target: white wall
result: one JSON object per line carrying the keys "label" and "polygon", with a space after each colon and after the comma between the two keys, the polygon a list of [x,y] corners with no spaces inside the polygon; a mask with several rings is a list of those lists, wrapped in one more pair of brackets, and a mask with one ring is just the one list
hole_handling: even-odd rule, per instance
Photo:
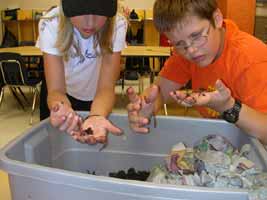
{"label": "white wall", "polygon": [[[1,5],[4,8],[13,8],[30,9],[47,9],[54,5],[57,5],[59,1],[59,0],[1,0]],[[3,4],[2,2],[3,1]]]}
{"label": "white wall", "polygon": [[156,0],[124,0],[126,5],[130,8],[145,9],[152,9],[153,7],[154,1]]}

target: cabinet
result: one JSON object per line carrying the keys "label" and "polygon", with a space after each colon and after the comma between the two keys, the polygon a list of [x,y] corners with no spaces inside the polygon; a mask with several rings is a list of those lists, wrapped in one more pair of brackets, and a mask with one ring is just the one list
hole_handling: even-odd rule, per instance
{"label": "cabinet", "polygon": [[30,42],[34,43],[36,40],[38,36],[38,23],[40,18],[42,14],[42,10],[18,10],[15,12],[17,12],[15,16],[11,17],[12,16],[6,16],[5,11],[1,11],[2,25],[2,35],[4,36],[5,29],[8,29],[17,39],[19,45],[24,43],[25,42]]}
{"label": "cabinet", "polygon": [[267,16],[256,16],[255,23],[255,36],[259,39],[266,43],[267,43]]}
{"label": "cabinet", "polygon": [[255,26],[254,35],[261,40],[266,43],[267,43],[267,3],[257,3],[256,12],[255,22]]}
{"label": "cabinet", "polygon": [[[160,36],[159,32],[155,29],[153,22],[153,14],[152,10],[141,10],[135,9],[134,12],[136,14],[132,14],[133,10],[131,12],[129,16],[129,21],[128,34],[126,35],[132,35],[127,37],[128,46],[129,45],[134,45],[155,46],[159,46],[160,44]],[[159,71],[160,67],[160,62],[158,58],[152,58],[145,57],[147,58],[140,58],[137,57],[133,58],[129,58],[128,61],[124,61],[126,67],[131,68],[139,68],[141,67],[144,71],[148,70],[147,68],[149,65],[150,70],[155,72]],[[138,18],[137,19],[136,15],[137,14]]]}
{"label": "cabinet", "polygon": [[144,42],[146,46],[159,46],[160,44],[160,35],[159,33],[154,26],[153,21],[153,11],[151,10],[147,10],[145,11],[144,32]]}
{"label": "cabinet", "polygon": [[227,18],[232,20],[237,24],[240,29],[248,33],[253,34],[254,32],[255,17],[256,7],[256,0],[241,0],[243,1],[237,0],[218,0],[218,5],[224,16],[224,18]]}
{"label": "cabinet", "polygon": [[[160,42],[160,35],[156,29],[155,28],[153,22],[153,15],[152,10],[135,10],[138,16],[138,19],[129,19],[129,28],[130,28],[133,35],[137,36],[137,39],[140,35],[142,36],[142,40],[138,39],[132,43],[130,44],[136,45],[155,46],[159,46]],[[142,31],[142,33],[139,32]]]}

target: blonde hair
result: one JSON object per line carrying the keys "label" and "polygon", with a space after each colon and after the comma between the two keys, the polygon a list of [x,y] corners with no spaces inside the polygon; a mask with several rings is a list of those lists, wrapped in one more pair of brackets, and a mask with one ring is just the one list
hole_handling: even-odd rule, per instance
{"label": "blonde hair", "polygon": [[[58,33],[56,44],[56,49],[57,47],[62,54],[65,61],[69,59],[69,50],[72,44],[75,50],[75,54],[72,56],[79,57],[77,56],[82,57],[82,56],[79,45],[73,38],[74,28],[69,18],[66,17],[63,12],[62,5],[60,4]],[[93,36],[94,38],[94,49],[97,50],[98,44],[100,47],[100,52],[97,52],[98,55],[104,55],[102,54],[112,53],[112,36],[113,36],[115,20],[116,16],[110,18],[109,19],[108,17],[106,22],[102,28]]]}

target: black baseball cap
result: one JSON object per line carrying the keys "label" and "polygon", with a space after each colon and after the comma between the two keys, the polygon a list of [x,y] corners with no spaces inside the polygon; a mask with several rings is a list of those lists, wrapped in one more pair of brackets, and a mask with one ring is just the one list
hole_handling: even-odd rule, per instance
{"label": "black baseball cap", "polygon": [[64,15],[67,17],[72,17],[76,16],[92,14],[93,15],[99,15],[103,16],[112,17],[116,14],[117,10],[117,0],[62,0],[62,4]]}

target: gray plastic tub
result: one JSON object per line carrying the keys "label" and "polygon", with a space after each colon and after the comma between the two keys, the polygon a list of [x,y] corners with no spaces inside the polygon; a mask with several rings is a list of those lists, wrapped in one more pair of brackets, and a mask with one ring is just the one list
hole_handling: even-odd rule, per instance
{"label": "gray plastic tub", "polygon": [[[183,200],[187,199],[194,200],[208,199],[217,200],[223,200],[227,199],[236,200],[248,200],[248,194],[246,190],[213,189],[209,188],[156,184],[147,182],[124,180],[107,177],[108,172],[114,172],[122,169],[126,170],[133,167],[137,170],[149,170],[156,164],[164,162],[164,158],[169,152],[172,146],[179,142],[183,142],[190,146],[204,136],[211,134],[218,134],[227,137],[237,147],[247,143],[251,144],[253,151],[250,159],[257,163],[262,170],[267,171],[267,163],[266,152],[261,144],[256,140],[242,133],[239,129],[232,125],[223,121],[176,117],[158,117],[158,128],[151,127],[151,133],[147,135],[142,135],[131,132],[128,127],[127,115],[121,115],[115,114],[110,117],[111,122],[124,129],[125,136],[115,136],[109,135],[109,144],[103,151],[99,152],[101,145],[93,145],[81,144],[71,139],[67,134],[63,134],[50,126],[48,121],[44,121],[7,145],[0,153],[0,168],[7,172],[9,176],[10,186],[13,200],[54,200],[58,199],[71,200],[77,199],[82,200],[172,200]],[[97,176],[87,174],[87,170],[95,171]]]}

